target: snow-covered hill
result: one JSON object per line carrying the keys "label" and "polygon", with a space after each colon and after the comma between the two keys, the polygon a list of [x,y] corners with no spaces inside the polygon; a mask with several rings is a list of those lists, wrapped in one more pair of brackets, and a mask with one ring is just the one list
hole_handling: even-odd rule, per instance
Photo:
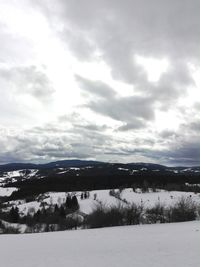
{"label": "snow-covered hill", "polygon": [[[147,207],[155,206],[154,205],[159,202],[162,204],[167,206],[172,205],[178,201],[182,197],[189,197],[198,204],[200,204],[200,193],[187,192],[171,191],[157,190],[157,192],[151,192],[142,193],[139,188],[135,193],[132,188],[128,188],[121,191],[121,193],[119,189],[115,189],[116,196],[110,195],[110,190],[97,190],[89,192],[89,197],[85,199],[81,197],[82,192],[51,192],[43,194],[37,197],[36,201],[26,202],[22,199],[15,201],[10,201],[10,204],[17,206],[21,215],[26,215],[29,213],[37,212],[38,209],[42,209],[42,207],[49,207],[47,206],[58,204],[58,206],[65,203],[68,194],[72,195],[76,195],[80,206],[80,211],[88,215],[99,202],[107,206],[116,205],[120,204],[124,206],[128,205],[132,203],[141,204]],[[6,190],[6,188],[1,188]]]}
{"label": "snow-covered hill", "polygon": [[200,226],[199,221],[192,221],[194,222],[163,224],[130,226],[126,227],[117,227],[100,229],[59,232],[36,234],[12,235],[2,235],[0,239],[0,249],[1,266],[6,267],[63,267],[69,266],[78,267],[120,267],[124,266],[129,267],[170,267],[174,266],[179,267],[195,267],[200,266],[200,256],[199,252],[200,244]]}
{"label": "snow-covered hill", "polygon": [[151,173],[151,175],[163,174],[164,173],[168,175],[168,176],[173,175],[194,176],[195,177],[199,176],[200,172],[200,166],[192,167],[167,167],[167,166],[149,163],[129,163],[125,164],[121,163],[110,163],[91,161],[69,160],[62,160],[64,161],[52,162],[45,164],[35,164],[29,163],[25,164],[21,163],[15,163],[3,165],[0,165],[0,186],[4,186],[8,184],[11,186],[11,183],[21,182],[29,180],[36,179],[46,178],[50,176],[58,177],[77,176],[94,176],[99,175],[103,177],[109,175],[123,175],[127,176],[142,175],[147,175],[147,173]]}
{"label": "snow-covered hill", "polygon": [[12,183],[20,181],[24,181],[28,179],[35,178],[40,178],[40,175],[36,174],[38,173],[38,170],[34,169],[22,169],[20,170],[16,170],[4,172],[0,173],[0,186],[4,186],[9,183]]}

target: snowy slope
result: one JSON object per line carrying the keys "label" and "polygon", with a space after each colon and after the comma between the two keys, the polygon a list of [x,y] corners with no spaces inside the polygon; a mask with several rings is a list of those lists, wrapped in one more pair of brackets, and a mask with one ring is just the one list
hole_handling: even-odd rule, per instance
{"label": "snowy slope", "polygon": [[193,222],[164,224],[130,226],[126,227],[119,227],[89,230],[83,230],[60,232],[37,234],[11,235],[2,235],[0,239],[0,249],[1,266],[6,267],[64,267],[68,266],[79,267],[120,267],[124,266],[129,267],[186,267],[195,267],[200,266],[200,255],[199,251],[200,245],[200,224],[198,220]]}
{"label": "snowy slope", "polygon": [[[91,213],[95,206],[99,203],[101,203],[107,206],[111,206],[119,204],[125,206],[131,203],[142,204],[146,207],[154,206],[155,204],[159,202],[167,206],[172,205],[178,201],[182,196],[187,197],[191,197],[193,201],[200,205],[200,193],[196,194],[192,192],[188,192],[168,191],[161,190],[157,192],[144,193],[140,193],[140,190],[138,190],[138,193],[134,192],[131,188],[128,188],[123,190],[120,194],[121,200],[109,194],[109,190],[100,190],[90,191],[90,197],[86,199],[81,199],[81,192],[69,192],[69,194],[74,194],[77,196],[80,208],[83,213],[87,214]],[[24,200],[14,201],[10,201],[10,204],[17,205],[21,214],[27,215],[27,213],[35,212],[39,209],[41,209],[44,204],[45,206],[58,204],[58,206],[66,202],[66,198],[68,193],[64,192],[51,192],[41,195],[42,199],[38,199],[35,201],[25,203]],[[7,190],[7,188],[0,188],[0,194],[2,190]],[[96,194],[96,199],[93,198]],[[115,192],[120,191],[116,189]],[[125,199],[126,203],[123,201]],[[43,205],[40,203],[43,202]]]}
{"label": "snowy slope", "polygon": [[[22,181],[23,180],[30,179],[37,176],[38,170],[34,169],[23,169],[19,170],[11,171],[0,173],[0,184],[1,186],[5,186],[7,183],[11,183],[16,182],[20,180]],[[40,178],[39,176],[38,178]]]}
{"label": "snowy slope", "polygon": [[167,206],[172,205],[178,201],[182,196],[187,197],[191,197],[193,201],[194,201],[200,204],[200,194],[196,194],[192,192],[169,191],[167,191],[161,190],[157,192],[141,193],[137,193],[133,192],[133,190],[129,188],[122,191],[121,196],[122,199],[126,199],[129,203],[133,202],[139,204],[141,203],[148,207],[153,206],[158,202],[159,202]]}
{"label": "snowy slope", "polygon": [[13,187],[8,187],[6,188],[0,187],[0,196],[3,196],[1,197],[6,196],[10,196],[13,192],[19,190],[17,188]]}

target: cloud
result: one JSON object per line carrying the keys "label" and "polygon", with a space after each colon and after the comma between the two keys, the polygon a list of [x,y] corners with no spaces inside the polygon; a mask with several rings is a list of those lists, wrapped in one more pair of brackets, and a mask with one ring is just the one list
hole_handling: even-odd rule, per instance
{"label": "cloud", "polygon": [[[47,5],[43,1],[42,6],[43,10],[48,10],[49,20],[59,22],[62,27],[57,27],[57,32],[59,37],[64,40],[65,45],[73,52],[79,60],[86,60],[90,61],[92,56],[94,60],[102,59],[110,68],[113,78],[124,82],[133,85],[135,92],[149,96],[152,100],[157,102],[157,107],[167,110],[176,104],[178,99],[186,95],[188,87],[193,84],[192,77],[188,67],[188,63],[198,64],[197,60],[199,49],[197,40],[200,35],[200,19],[197,11],[200,5],[197,0],[193,0],[189,2],[178,0],[171,2],[156,0],[151,1],[151,6],[147,0],[137,1],[126,1],[125,4],[118,0],[104,1],[96,1],[86,0],[83,5],[79,0],[78,8],[76,2],[71,0],[66,2],[58,1],[56,5]],[[161,80],[157,83],[149,83],[146,71],[134,60],[134,55],[140,55],[144,57],[157,59],[166,58],[170,61],[170,68],[165,74],[161,75]],[[79,76],[79,82],[84,83]],[[97,91],[103,93],[101,88]],[[86,52],[82,53],[83,47]],[[93,83],[92,87],[98,86]],[[98,56],[95,59],[95,52]],[[107,93],[112,91],[107,89]],[[74,39],[75,45],[71,39]],[[99,83],[99,87],[103,85]]]}
{"label": "cloud", "polygon": [[37,69],[36,66],[30,66],[26,67],[21,67],[5,68],[1,68],[0,71],[0,78],[4,80],[6,84],[7,90],[9,87],[14,88],[14,94],[22,94],[30,95],[36,99],[40,101],[47,101],[51,99],[53,94],[54,90],[51,84],[51,83],[45,73]]}
{"label": "cloud", "polygon": [[[182,0],[167,1],[163,0],[128,0],[124,2],[117,0],[51,1],[23,0],[19,3],[1,3],[2,10],[7,7],[7,15],[0,18],[0,39],[1,43],[0,60],[0,108],[2,125],[20,126],[24,132],[11,135],[5,132],[0,135],[0,158],[1,162],[20,160],[46,161],[58,158],[91,158],[100,160],[123,161],[152,161],[172,164],[177,163],[192,164],[199,161],[199,106],[198,81],[195,85],[191,66],[198,70],[200,66],[199,61],[200,21],[199,13],[200,7],[199,0],[186,1]],[[153,66],[145,67],[137,63],[137,56],[149,60],[166,60],[169,64],[165,72],[161,72]],[[161,73],[159,80],[153,81],[148,78],[151,71]],[[129,87],[128,94],[124,94],[125,87]],[[105,66],[105,76],[101,66]]]}
{"label": "cloud", "polygon": [[146,127],[145,126],[145,125],[144,121],[138,120],[140,119],[135,119],[134,123],[133,121],[130,123],[126,123],[121,126],[117,128],[117,131],[126,131],[138,129]]}
{"label": "cloud", "polygon": [[68,35],[69,29],[73,32],[77,32],[81,36],[80,45],[70,46],[73,50],[82,50],[81,45],[82,41],[90,47],[91,40],[95,43],[96,47],[100,50],[104,60],[112,66],[115,73],[123,74],[124,78],[130,76],[135,77],[133,72],[131,76],[131,71],[133,64],[131,59],[133,54],[136,53],[146,56],[160,57],[162,55],[175,57],[180,59],[184,58],[187,60],[193,58],[195,59],[199,52],[198,43],[200,32],[199,27],[200,21],[198,12],[200,5],[198,0],[193,0],[189,2],[178,0],[171,2],[156,0],[151,1],[151,5],[147,0],[135,1],[130,0],[123,3],[119,0],[104,1],[88,0],[83,3],[79,0],[78,4],[72,0],[66,2],[57,1],[57,5],[47,5],[47,2],[43,2],[41,6],[48,8],[50,21],[52,14],[56,17],[61,19],[63,27],[61,29],[62,35]]}
{"label": "cloud", "polygon": [[145,120],[153,120],[154,116],[153,106],[154,102],[151,98],[143,96],[134,96],[122,97],[118,95],[114,90],[104,83],[100,81],[94,81],[88,80],[84,78],[78,77],[79,84],[82,89],[90,94],[91,98],[86,105],[88,107],[95,112],[109,117],[116,120],[126,123],[130,125],[137,127],[141,127],[144,123]]}

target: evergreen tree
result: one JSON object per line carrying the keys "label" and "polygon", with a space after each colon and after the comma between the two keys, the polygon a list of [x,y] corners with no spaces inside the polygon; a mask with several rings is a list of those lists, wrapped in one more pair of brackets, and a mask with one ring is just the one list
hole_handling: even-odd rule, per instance
{"label": "evergreen tree", "polygon": [[70,195],[68,194],[67,198],[66,199],[66,207],[69,209],[73,208],[72,207],[72,200]]}
{"label": "evergreen tree", "polygon": [[59,211],[58,205],[56,204],[54,209],[54,213],[58,213]]}
{"label": "evergreen tree", "polygon": [[74,195],[72,198],[72,208],[75,210],[77,210],[79,207],[78,201],[76,196]]}
{"label": "evergreen tree", "polygon": [[16,223],[19,221],[19,210],[16,206],[15,208],[13,207],[12,207],[9,213],[9,217],[11,221],[11,222]]}
{"label": "evergreen tree", "polygon": [[41,216],[41,211],[39,210],[35,213],[34,218],[37,224],[40,220]]}
{"label": "evergreen tree", "polygon": [[60,217],[64,218],[66,214],[65,211],[64,207],[62,206],[61,205],[59,213]]}

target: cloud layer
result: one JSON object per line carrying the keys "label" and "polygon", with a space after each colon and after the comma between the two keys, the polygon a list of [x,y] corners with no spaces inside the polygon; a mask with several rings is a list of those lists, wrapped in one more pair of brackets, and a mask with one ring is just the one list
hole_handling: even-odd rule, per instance
{"label": "cloud layer", "polygon": [[[146,0],[130,0],[123,2],[119,0],[101,1],[94,0],[42,1],[23,0],[19,3],[3,1],[0,5],[6,15],[2,14],[0,21],[0,39],[1,43],[0,60],[0,162],[27,161],[46,161],[64,158],[90,158],[105,161],[144,161],[175,165],[199,165],[200,118],[199,114],[200,100],[200,67],[198,59],[200,55],[200,20],[199,16],[200,4],[199,0],[176,0],[172,1],[154,0],[150,2]],[[167,62],[166,68],[162,69],[162,62]]]}

